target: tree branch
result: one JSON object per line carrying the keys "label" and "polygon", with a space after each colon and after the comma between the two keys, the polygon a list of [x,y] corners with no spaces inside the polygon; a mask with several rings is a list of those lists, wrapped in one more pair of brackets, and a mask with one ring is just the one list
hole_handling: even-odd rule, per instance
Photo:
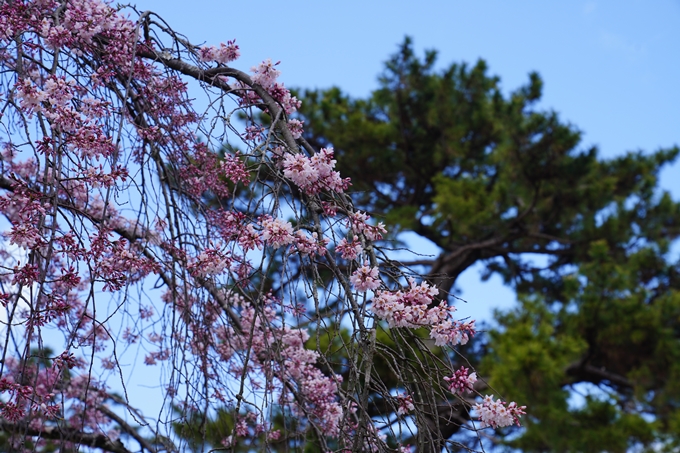
{"label": "tree branch", "polygon": [[625,377],[618,374],[607,371],[605,367],[598,367],[583,363],[579,361],[568,366],[565,371],[566,374],[582,381],[590,382],[596,384],[603,381],[607,381],[614,385],[625,388],[630,389],[634,387],[633,383]]}
{"label": "tree branch", "polygon": [[94,448],[99,448],[105,451],[113,453],[133,453],[126,448],[120,440],[112,441],[106,434],[85,433],[73,428],[54,426],[44,426],[38,429],[32,427],[25,423],[18,423],[16,424],[5,421],[0,421],[0,431],[23,436],[33,436],[44,439],[72,442],[82,446]]}
{"label": "tree branch", "polygon": [[143,449],[145,449],[152,453],[157,453],[158,450],[146,439],[138,433],[138,431],[131,426],[117,414],[107,407],[103,405],[99,407],[100,411],[110,418],[116,422],[125,433],[129,435],[137,441]]}

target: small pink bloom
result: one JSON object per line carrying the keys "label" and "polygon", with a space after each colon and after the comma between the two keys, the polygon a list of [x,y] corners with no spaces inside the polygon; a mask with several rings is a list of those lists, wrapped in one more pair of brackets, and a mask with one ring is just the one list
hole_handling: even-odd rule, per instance
{"label": "small pink bloom", "polygon": [[412,395],[399,394],[396,398],[397,399],[398,407],[397,414],[404,415],[409,413],[415,409],[415,404],[414,406]]}

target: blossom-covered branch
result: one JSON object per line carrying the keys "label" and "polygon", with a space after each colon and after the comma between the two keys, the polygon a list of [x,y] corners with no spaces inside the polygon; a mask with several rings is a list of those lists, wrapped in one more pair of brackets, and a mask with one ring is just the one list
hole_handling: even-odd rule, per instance
{"label": "blossom-covered branch", "polygon": [[[301,136],[305,124],[293,116],[301,104],[281,82],[277,64],[267,59],[247,73],[228,66],[241,55],[235,40],[213,46],[194,46],[151,12],[140,13],[136,21],[99,0],[42,0],[0,3],[0,127],[0,212],[7,221],[0,258],[0,300],[7,316],[1,318],[0,415],[10,448],[23,451],[89,447],[123,453],[134,443],[143,451],[157,451],[159,439],[171,439],[163,449],[179,449],[193,441],[180,434],[198,412],[204,419],[220,411],[229,412],[229,430],[217,442],[225,447],[267,448],[282,439],[315,442],[320,449],[390,451],[385,435],[392,423],[377,421],[367,410],[369,391],[382,391],[385,400],[396,402],[400,422],[423,402],[412,394],[394,397],[380,387],[374,363],[377,356],[376,331],[427,329],[436,347],[463,344],[474,334],[474,323],[453,319],[454,308],[437,297],[434,287],[399,274],[386,280],[374,249],[388,231],[352,205],[351,181],[339,174],[332,148],[313,149]],[[126,393],[130,383],[122,369],[139,355],[140,366],[161,368],[163,394],[153,423],[124,404],[108,407],[114,393]],[[485,399],[479,409],[486,424],[501,427],[506,418]],[[333,329],[352,332],[340,344],[321,348],[321,333]],[[433,387],[448,406],[457,402],[441,390],[451,367],[438,368]],[[202,93],[204,111],[197,110],[188,80]],[[522,412],[512,403],[505,407],[515,422]],[[417,430],[430,428],[417,417]],[[426,344],[415,355],[431,354]],[[208,436],[203,429],[200,441],[207,445]]]}

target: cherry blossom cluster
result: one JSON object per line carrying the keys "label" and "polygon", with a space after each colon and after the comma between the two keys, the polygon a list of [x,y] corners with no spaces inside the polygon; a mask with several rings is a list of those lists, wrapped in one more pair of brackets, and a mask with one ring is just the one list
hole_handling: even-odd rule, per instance
{"label": "cherry blossom cluster", "polygon": [[238,415],[234,429],[234,434],[229,435],[220,442],[225,447],[235,446],[239,439],[243,440],[249,438],[257,437],[264,433],[268,441],[273,441],[278,440],[281,436],[280,430],[272,430],[267,423],[262,423],[255,412],[249,411],[244,414],[240,414]]}
{"label": "cherry blossom cluster", "polygon": [[[174,276],[176,262],[185,264],[191,275],[203,278],[219,274],[233,264],[239,273],[245,270],[243,257],[189,239],[187,232],[200,238],[202,223],[181,230],[206,195],[230,198],[234,185],[250,183],[250,176],[238,154],[227,154],[221,159],[195,137],[197,116],[187,103],[185,82],[149,61],[134,57],[135,51],[154,51],[153,44],[137,42],[136,23],[123,18],[105,3],[94,0],[3,2],[0,6],[0,64],[5,75],[0,93],[3,129],[17,131],[2,137],[0,212],[10,225],[2,240],[23,250],[14,257],[3,248],[0,275],[3,285],[2,303],[14,317],[2,327],[11,330],[20,350],[35,347],[45,327],[64,334],[65,342],[76,348],[92,348],[85,356],[102,353],[103,369],[115,369],[115,361],[110,357],[112,332],[106,324],[109,308],[102,291],[115,293],[124,303],[118,308],[126,313],[139,313],[138,321],[150,321],[154,312],[135,308],[123,292],[147,275]],[[29,423],[33,430],[59,423],[66,428],[105,434],[116,440],[110,421],[98,409],[106,398],[105,387],[89,377],[91,366],[76,366],[72,356],[54,358],[52,367],[30,362],[30,357],[6,358],[0,368],[0,412],[5,421]],[[238,49],[233,43],[203,53],[222,63],[235,58]],[[173,308],[188,315],[196,302],[196,287],[188,289],[184,301],[173,297]],[[162,212],[176,210],[151,229],[143,210]],[[170,359],[168,348],[149,352],[146,363]],[[149,201],[149,195],[164,186],[172,192],[165,201]],[[126,327],[119,339],[138,343],[139,332]],[[306,235],[295,235],[308,254],[317,249]],[[254,233],[251,245],[239,236],[229,238],[256,247],[261,233],[250,226]],[[137,219],[125,219],[120,206]],[[164,342],[157,337],[148,337],[159,345]],[[133,189],[151,183],[131,196]],[[68,380],[61,370],[71,368]],[[198,326],[191,325],[193,332],[200,333]],[[177,286],[188,283],[175,279]]]}
{"label": "cherry blossom cluster", "polygon": [[[29,118],[35,113],[39,112],[50,120],[51,127],[72,133],[69,139],[69,146],[71,150],[79,153],[82,158],[92,158],[107,157],[115,151],[115,146],[90,115],[100,111],[105,104],[101,104],[83,95],[83,90],[75,85],[73,81],[56,75],[49,75],[45,81],[36,80],[41,86],[27,79],[17,84],[16,91],[22,106]],[[78,111],[70,103],[77,97],[85,98],[84,108]],[[40,149],[49,154],[52,152],[50,140],[47,136],[48,142],[42,141]]]}
{"label": "cherry blossom cluster", "polygon": [[0,211],[6,213],[6,215],[15,220],[7,236],[10,245],[15,244],[27,250],[33,249],[43,245],[45,242],[38,227],[42,217],[49,208],[49,204],[42,201],[41,195],[29,190],[24,186],[17,186],[17,190],[12,193],[0,197]]}
{"label": "cherry blossom cluster", "polygon": [[475,403],[474,408],[478,415],[478,417],[482,423],[482,427],[487,427],[498,428],[508,426],[515,424],[520,425],[519,418],[526,413],[524,410],[527,406],[517,406],[516,402],[507,403],[500,400],[494,401],[494,396],[486,395],[481,403]]}
{"label": "cherry blossom cluster", "polygon": [[158,264],[146,257],[125,239],[110,240],[105,230],[93,237],[90,261],[96,263],[94,275],[95,279],[104,283],[104,291],[116,291],[122,289],[125,285],[138,280],[158,270]]}
{"label": "cherry blossom cluster", "polygon": [[371,216],[361,211],[354,211],[349,217],[349,226],[355,234],[362,234],[370,241],[378,241],[382,239],[384,234],[387,232],[383,223],[381,221],[376,225],[372,225],[368,222]]}
{"label": "cherry blossom cluster", "polygon": [[226,44],[221,42],[219,47],[211,46],[201,47],[199,50],[199,54],[200,60],[205,62],[212,61],[223,64],[229,63],[238,59],[240,56],[239,46],[235,44],[235,40],[230,40]]}
{"label": "cherry blossom cluster", "polygon": [[[299,109],[301,102],[294,96],[292,96],[289,89],[285,88],[284,84],[276,82],[274,77],[272,85],[263,85],[274,99],[282,106],[284,111],[287,115],[291,115]],[[265,83],[267,83],[269,79],[269,75],[264,75],[262,78],[258,77],[264,73],[260,70],[269,66],[264,63],[257,68],[253,68],[254,74],[254,79],[261,79]],[[266,68],[263,72],[267,72]]]}
{"label": "cherry blossom cluster", "polygon": [[295,231],[295,239],[294,244],[299,253],[303,255],[323,255],[326,251],[326,247],[331,240],[325,236],[320,240],[317,232],[312,232],[310,237],[301,230]]}
{"label": "cherry blossom cluster", "polygon": [[472,392],[474,389],[474,385],[477,381],[477,377],[475,372],[471,373],[469,369],[465,367],[461,367],[460,369],[456,370],[451,377],[444,377],[444,380],[448,382],[448,388],[452,393],[461,395],[466,392]]}
{"label": "cherry blossom cluster", "polygon": [[304,131],[303,126],[303,121],[296,119],[290,119],[288,122],[288,127],[294,139],[297,139],[301,137]]}
{"label": "cherry blossom cluster", "polygon": [[217,209],[206,213],[209,223],[224,245],[219,248],[210,246],[202,250],[193,258],[187,258],[187,268],[198,278],[215,277],[233,270],[238,276],[241,283],[245,283],[252,270],[246,257],[247,253],[254,250],[262,250],[265,244],[273,249],[283,249],[291,253],[298,252],[303,256],[322,255],[326,253],[326,247],[330,240],[314,231],[310,233],[301,228],[295,230],[290,222],[267,214],[261,216],[256,220],[251,220],[242,212]]}
{"label": "cherry blossom cluster", "polygon": [[363,247],[360,241],[355,237],[349,243],[344,237],[336,244],[335,251],[339,253],[343,259],[350,260],[356,260],[363,251]]}
{"label": "cherry blossom cluster", "polygon": [[[8,133],[0,139],[0,213],[9,225],[0,239],[0,303],[11,318],[0,327],[15,343],[16,357],[8,350],[0,367],[0,418],[35,430],[52,427],[117,439],[125,423],[108,417],[104,405],[112,402],[105,382],[93,379],[93,372],[120,377],[119,351],[137,345],[147,366],[162,364],[175,371],[164,385],[173,406],[185,409],[231,407],[235,412],[233,433],[223,441],[225,445],[256,436],[274,440],[288,434],[273,429],[264,418],[265,409],[244,407],[272,400],[301,421],[343,445],[351,445],[359,429],[369,434],[360,447],[367,451],[380,451],[384,436],[371,421],[359,423],[360,411],[350,410],[340,376],[329,369],[319,352],[308,349],[307,308],[312,303],[301,289],[322,293],[326,301],[335,296],[320,286],[306,266],[327,266],[344,275],[358,292],[374,291],[373,313],[392,327],[428,328],[437,345],[464,344],[474,332],[474,323],[452,320],[453,307],[433,304],[438,291],[426,283],[409,282],[408,288],[392,291],[383,286],[370,242],[381,240],[386,231],[383,223],[371,224],[369,215],[355,209],[345,192],[351,183],[338,173],[332,148],[315,151],[295,145],[304,132],[301,120],[288,118],[301,104],[279,80],[278,63],[267,60],[252,68],[252,77],[225,66],[240,57],[235,41],[198,48],[143,14],[134,22],[101,0],[30,0],[0,3],[0,124]],[[200,80],[208,93],[235,100],[235,111],[254,105],[275,117],[268,129],[249,116],[246,128],[229,123],[227,114],[208,119],[194,110],[185,76]],[[516,421],[524,409],[487,399],[476,409],[488,426],[501,426],[508,416]],[[470,389],[476,375],[465,370],[447,379],[453,392]],[[63,336],[65,352],[53,358],[44,345],[46,330]],[[18,449],[46,447],[36,436],[15,435],[9,442]],[[217,151],[234,136],[213,131],[221,128],[241,139],[242,152]],[[411,395],[398,395],[398,413],[403,415],[416,409]],[[152,285],[164,293],[151,302],[139,296]],[[327,249],[332,240],[339,257],[351,262],[338,267]],[[288,181],[299,188],[291,198],[279,191]],[[355,294],[344,294],[338,310],[346,310]],[[56,440],[56,448],[74,450],[80,446]],[[295,215],[295,221],[284,220],[285,202]],[[261,293],[270,286],[277,295]]]}
{"label": "cherry blossom cluster", "polygon": [[199,278],[221,274],[224,270],[230,266],[231,262],[231,258],[227,255],[214,248],[207,248],[202,250],[198,257],[191,263],[187,267],[189,271]]}
{"label": "cherry blossom cluster", "polygon": [[396,398],[398,406],[397,413],[400,415],[405,415],[413,411],[415,407],[412,396],[411,395],[399,394]]}
{"label": "cherry blossom cluster", "polygon": [[261,218],[259,222],[263,230],[262,237],[263,241],[275,248],[279,248],[283,246],[291,244],[295,239],[292,225],[286,221],[266,215]]}
{"label": "cherry blossom cluster", "polygon": [[431,326],[430,336],[435,340],[435,344],[439,346],[447,345],[467,344],[470,338],[475,335],[476,331],[474,320],[463,321],[448,319]]}
{"label": "cherry blossom cluster", "polygon": [[[247,369],[247,378],[253,389],[263,389],[280,395],[276,398],[292,409],[293,413],[307,423],[312,423],[327,436],[335,437],[339,435],[343,412],[338,397],[338,386],[343,379],[336,375],[326,376],[316,365],[320,354],[304,346],[310,335],[304,330],[280,325],[279,307],[281,303],[268,294],[254,306],[243,297],[228,291],[224,296],[229,304],[239,311],[241,325],[247,330],[239,331],[222,323],[220,307],[212,301],[178,300],[167,292],[165,301],[176,304],[176,310],[187,316],[187,328],[191,336],[186,353],[190,353],[201,361],[210,356],[210,351],[214,350],[220,357],[219,363],[205,363],[212,373],[217,372],[217,367],[227,367],[234,377],[241,376]],[[254,413],[247,413],[246,418],[238,418],[233,434],[223,441],[228,445],[239,437],[243,440],[256,437],[263,433],[272,440],[281,434],[269,428],[266,420],[253,420]],[[160,349],[147,355],[144,361],[148,366],[170,358],[167,350]],[[219,382],[214,382],[213,397],[226,404],[232,405],[234,401],[223,394],[223,385]],[[153,343],[163,342],[161,335],[153,334],[148,337]],[[194,310],[200,311],[202,318],[187,315]],[[139,337],[130,333],[131,341],[137,341]]]}
{"label": "cherry blossom cluster", "polygon": [[[305,342],[309,339],[309,335],[305,330],[292,328],[287,326],[279,327],[270,326],[277,318],[274,299],[268,298],[262,301],[263,305],[260,316],[250,304],[242,300],[242,319],[246,325],[255,325],[253,338],[243,337],[241,346],[252,348],[254,359],[264,374],[282,382],[296,382],[295,389],[283,385],[280,390],[289,396],[289,402],[294,408],[297,414],[318,426],[327,435],[335,437],[339,434],[343,412],[337,396],[338,386],[342,381],[342,376],[334,375],[329,377],[323,374],[315,365],[319,358],[319,352],[305,348]],[[271,354],[277,350],[278,357]],[[265,322],[269,327],[264,328]]]}
{"label": "cherry blossom cluster", "polygon": [[[237,242],[242,249],[246,253],[253,250],[261,250],[263,246],[262,237],[261,233],[255,228],[256,223],[248,221],[246,214],[236,211],[220,209],[216,209],[206,213],[207,220],[214,229],[219,238],[226,243],[230,243]],[[266,222],[271,217],[263,217]]]}
{"label": "cherry blossom cluster", "polygon": [[216,154],[212,152],[203,144],[197,143],[195,147],[192,161],[185,162],[180,169],[180,175],[187,184],[187,192],[198,199],[207,193],[222,198],[231,198],[234,189],[225,183],[225,179],[235,184],[248,184],[250,175],[238,153],[225,155],[221,160]]}
{"label": "cherry blossom cluster", "polygon": [[294,154],[289,154],[284,157],[283,166],[284,175],[304,191],[311,195],[318,193],[323,190],[327,190],[341,193],[348,188],[350,183],[348,179],[341,178],[339,172],[334,171],[336,161],[333,157],[333,149],[322,148],[321,150],[310,158],[300,153]]}
{"label": "cherry blossom cluster", "polygon": [[365,264],[357,269],[351,276],[350,281],[357,291],[363,292],[378,289],[381,285],[378,268],[369,266],[367,262]]}
{"label": "cherry blossom cluster", "polygon": [[[50,403],[49,406],[44,402],[37,403],[34,388],[31,386],[19,384],[15,381],[13,376],[5,376],[0,379],[0,393],[3,397],[4,402],[1,404],[0,413],[3,418],[13,422],[18,422],[25,418],[28,410],[31,406],[37,408],[49,408],[49,411],[56,413],[58,406]],[[47,401],[49,402],[53,394],[47,394]]]}
{"label": "cherry blossom cluster", "polygon": [[[272,63],[271,59],[267,59],[258,65],[251,68],[252,74],[252,81],[264,88],[283,109],[286,115],[291,115],[299,109],[301,103],[296,97],[291,95],[290,90],[286,88],[283,83],[279,83],[277,80],[281,73],[276,67],[281,62]],[[241,81],[238,81],[232,84],[232,88],[241,94],[239,102],[242,105],[251,105],[260,104],[262,101],[258,95],[248,85]],[[301,129],[301,124],[294,125],[293,129]]]}
{"label": "cherry blossom cluster", "polygon": [[[8,357],[4,364],[4,373],[0,381],[0,417],[15,423],[24,422],[33,429],[39,429],[56,418],[65,419],[75,426],[82,425],[89,426],[110,427],[112,422],[100,409],[106,397],[103,386],[94,379],[84,376],[67,377],[64,370],[84,368],[86,363],[81,359],[76,359],[71,353],[65,352],[53,359],[51,365],[44,365],[33,362],[22,364],[13,357]],[[107,433],[114,439],[119,435],[112,427]],[[64,412],[64,401],[69,401],[68,411]]]}
{"label": "cherry blossom cluster", "polygon": [[374,300],[371,309],[376,316],[385,320],[390,327],[402,327],[413,328],[430,327],[430,336],[438,346],[449,345],[466,344],[470,336],[474,335],[474,322],[462,322],[451,319],[452,315],[456,311],[455,307],[448,305],[444,302],[431,306],[438,293],[437,288],[425,282],[416,285],[415,280],[410,279],[408,289],[395,291],[383,290],[376,291]]}
{"label": "cherry blossom cluster", "polygon": [[[307,332],[289,327],[276,327],[281,318],[271,309],[264,318],[254,309],[213,300],[220,287],[208,282],[235,283],[252,292],[245,278],[254,272],[246,253],[269,246],[298,252],[302,255],[324,254],[329,240],[267,213],[255,220],[236,209],[206,209],[205,198],[224,200],[233,197],[236,186],[251,184],[251,176],[239,154],[216,155],[194,133],[199,119],[187,102],[185,85],[179,77],[156,68],[156,58],[135,58],[135,51],[163,55],[152,41],[137,42],[136,24],[121,18],[107,4],[92,0],[76,0],[63,4],[48,0],[0,5],[3,44],[2,65],[9,73],[20,64],[11,57],[17,33],[24,33],[23,52],[16,52],[25,70],[3,93],[13,92],[18,117],[27,125],[25,138],[3,144],[2,174],[12,178],[3,182],[0,209],[11,224],[7,239],[35,257],[34,262],[14,262],[4,267],[3,279],[14,286],[40,287],[39,295],[23,313],[27,342],[46,325],[60,329],[72,345],[101,353],[102,369],[116,370],[116,363],[107,353],[111,334],[96,311],[98,298],[88,296],[102,291],[120,294],[151,273],[171,287],[164,299],[184,326],[169,338],[155,329],[143,336],[145,321],[153,326],[154,310],[131,309],[126,295],[121,310],[140,313],[138,322],[123,329],[119,339],[131,345],[146,341],[158,349],[147,352],[144,361],[149,365],[173,360],[171,344],[186,344],[185,353],[194,356],[198,368],[212,377],[220,373],[211,351],[231,362],[230,372],[256,363],[258,369],[278,382],[275,388],[300,415],[330,436],[337,436],[343,413],[338,398],[339,376],[326,377],[317,366],[318,353],[306,349]],[[61,415],[85,432],[100,432],[112,423],[97,410],[105,399],[104,388],[74,367],[67,387],[59,379],[59,368],[37,370],[37,374],[53,380],[42,385],[55,391],[43,394],[36,386],[16,386],[10,365],[3,368],[3,414],[7,420],[20,421],[29,416],[26,407],[53,408],[52,398],[62,397]],[[309,160],[313,173],[304,184],[311,194],[322,190],[343,191],[349,182],[339,178],[331,150],[323,150]],[[277,79],[279,72],[270,61],[255,68],[253,77],[290,115],[300,104]],[[225,64],[238,57],[238,46],[232,43],[199,49],[200,59]],[[128,219],[122,214],[142,212],[125,193],[136,186],[144,208],[163,217]],[[34,64],[52,55],[41,51],[41,42],[61,51],[60,60]],[[95,48],[98,59],[91,67],[83,66],[79,56]],[[32,418],[38,426],[55,422],[56,412],[49,409],[45,418]],[[302,134],[302,122],[290,119],[289,126],[295,138]],[[233,326],[257,323],[253,338]],[[19,297],[3,293],[2,305],[16,305]],[[241,362],[246,351],[252,351],[252,364]],[[148,202],[150,194],[162,192],[161,201]],[[147,179],[159,187],[137,187]],[[236,436],[248,432],[239,422]],[[31,121],[41,121],[42,128],[29,127]],[[53,361],[62,368],[70,358]],[[42,69],[54,66],[58,70],[47,74]],[[35,155],[23,143],[34,143]],[[272,356],[271,345],[278,345],[277,354]],[[81,396],[89,390],[91,399]],[[256,376],[248,377],[255,386]]]}
{"label": "cherry blossom cluster", "polygon": [[277,80],[281,73],[275,66],[279,66],[280,62],[272,63],[271,59],[267,59],[258,65],[251,68],[253,82],[258,84],[265,88],[269,89],[277,83]]}
{"label": "cherry blossom cluster", "polygon": [[294,231],[293,227],[290,222],[268,215],[264,215],[258,219],[258,224],[261,229],[261,233],[260,240],[273,248],[279,248],[290,245],[293,249],[298,251],[304,255],[321,254],[325,253],[326,247],[330,239],[326,238],[319,238],[318,233],[312,232],[309,236],[302,230]]}

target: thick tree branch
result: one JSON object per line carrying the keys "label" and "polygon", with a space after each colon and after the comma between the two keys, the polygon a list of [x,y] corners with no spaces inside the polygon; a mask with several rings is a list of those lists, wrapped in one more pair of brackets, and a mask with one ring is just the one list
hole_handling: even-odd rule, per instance
{"label": "thick tree branch", "polygon": [[71,442],[78,445],[93,448],[98,448],[111,453],[133,453],[129,450],[127,450],[120,440],[112,440],[104,434],[86,433],[73,428],[54,426],[44,426],[38,429],[32,427],[25,423],[18,423],[16,424],[5,421],[0,421],[0,431],[21,436],[32,436],[49,440],[56,440],[64,442]]}
{"label": "thick tree branch", "polygon": [[574,378],[570,384],[577,382],[590,382],[594,384],[597,384],[603,381],[606,381],[616,386],[627,389],[632,389],[635,385],[624,376],[608,371],[603,367],[598,367],[583,363],[579,361],[568,366],[565,371],[566,374]]}
{"label": "thick tree branch", "polygon": [[152,453],[157,453],[158,450],[146,439],[138,433],[136,429],[128,424],[124,419],[114,412],[107,407],[103,405],[99,407],[99,410],[111,419],[115,421],[121,429],[123,431],[130,436],[136,440],[142,448]]}

